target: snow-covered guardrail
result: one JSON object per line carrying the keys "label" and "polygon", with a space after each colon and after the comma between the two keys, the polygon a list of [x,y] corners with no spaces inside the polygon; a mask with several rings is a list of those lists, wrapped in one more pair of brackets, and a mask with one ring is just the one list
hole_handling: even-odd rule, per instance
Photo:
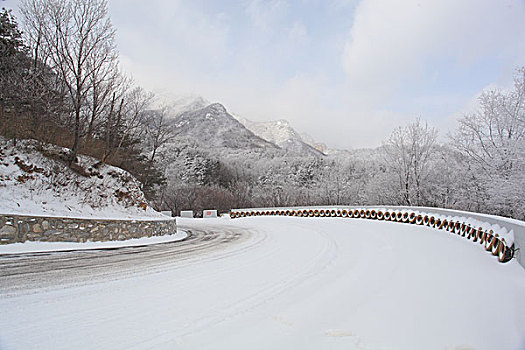
{"label": "snow-covered guardrail", "polygon": [[230,218],[236,218],[258,216],[324,217],[338,217],[389,221],[426,226],[458,235],[478,243],[484,247],[488,252],[497,257],[500,262],[507,262],[516,257],[521,265],[525,267],[524,263],[516,253],[520,246],[524,246],[525,234],[525,222],[489,215],[435,208],[421,207],[339,207],[306,207],[284,208],[238,209],[230,210]]}

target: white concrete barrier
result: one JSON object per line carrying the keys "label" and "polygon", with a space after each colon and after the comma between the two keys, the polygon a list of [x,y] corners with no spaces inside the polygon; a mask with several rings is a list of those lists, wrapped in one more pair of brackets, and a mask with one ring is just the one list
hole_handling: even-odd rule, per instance
{"label": "white concrete barrier", "polygon": [[180,216],[184,218],[193,218],[194,216],[193,211],[189,210],[185,210],[180,212]]}
{"label": "white concrete barrier", "polygon": [[217,218],[217,210],[204,210],[203,213],[203,218]]}

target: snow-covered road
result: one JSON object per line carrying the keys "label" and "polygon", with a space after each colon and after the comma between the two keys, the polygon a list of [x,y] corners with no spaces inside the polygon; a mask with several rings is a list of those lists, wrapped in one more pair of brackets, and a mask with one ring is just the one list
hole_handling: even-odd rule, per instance
{"label": "snow-covered road", "polygon": [[[316,349],[525,349],[525,270],[514,261],[501,265],[478,245],[454,235],[424,227],[387,222],[337,218],[258,217],[233,220],[180,220],[200,238],[148,248],[76,253],[64,253],[43,257],[23,257],[13,266],[13,260],[0,259],[0,349],[7,349]],[[79,255],[92,253],[92,259],[79,259]]]}
{"label": "snow-covered road", "polygon": [[[92,246],[90,242],[82,244],[75,243],[77,250],[69,250],[49,251],[51,243],[32,246],[37,247],[44,247],[40,253],[15,253],[3,254],[0,249],[0,295],[6,296],[41,292],[43,288],[48,289],[64,288],[70,286],[91,283],[95,281],[104,282],[109,279],[120,279],[126,276],[133,276],[157,272],[161,269],[169,269],[183,260],[190,259],[197,259],[203,254],[211,250],[217,250],[221,245],[230,244],[247,236],[242,230],[222,227],[218,228],[208,227],[206,231],[195,228],[187,229],[183,245],[177,240],[154,244],[147,242],[142,245],[128,245],[134,240],[124,241],[114,241],[111,246],[99,249],[83,249]],[[163,236],[158,238],[169,239],[173,236]],[[179,231],[184,231],[184,227],[179,227]],[[61,243],[54,246],[62,247]],[[103,243],[96,242],[103,246]]]}

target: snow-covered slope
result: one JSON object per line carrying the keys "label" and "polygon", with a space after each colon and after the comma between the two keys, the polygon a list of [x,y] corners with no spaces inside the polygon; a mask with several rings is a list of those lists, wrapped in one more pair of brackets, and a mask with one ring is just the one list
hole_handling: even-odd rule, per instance
{"label": "snow-covered slope", "polygon": [[284,143],[288,140],[292,139],[301,140],[301,136],[292,128],[288,121],[283,119],[275,121],[260,122],[256,122],[243,118],[238,117],[238,120],[250,130],[254,132],[257,135],[271,142],[275,143],[279,145]]}
{"label": "snow-covered slope", "polygon": [[304,142],[309,145],[321,152],[325,154],[329,154],[330,150],[327,146],[326,144],[318,142],[317,141],[313,139],[313,137],[306,133],[301,133],[300,135],[303,141]]}
{"label": "snow-covered slope", "polygon": [[40,152],[36,141],[18,141],[15,147],[12,141],[0,137],[0,214],[16,214],[54,216],[112,218],[166,218],[148,206],[141,190],[139,182],[127,172],[119,168],[107,165],[95,168],[96,159],[85,156],[79,156],[78,171],[72,171],[62,159],[68,150],[52,146],[44,146]]}
{"label": "snow-covered slope", "polygon": [[292,127],[288,121],[282,119],[277,121],[255,122],[244,118],[238,117],[237,119],[248,129],[252,131],[254,134],[279,146],[283,149],[291,153],[307,156],[323,156],[322,152],[304,141],[299,133],[294,129]]}
{"label": "snow-covered slope", "polygon": [[185,112],[176,117],[173,121],[175,128],[175,135],[179,138],[186,138],[194,141],[204,148],[211,148],[222,147],[236,149],[279,149],[276,145],[257,136],[245,127],[231,115],[229,114],[224,106],[218,103],[215,103],[202,108],[192,111]]}

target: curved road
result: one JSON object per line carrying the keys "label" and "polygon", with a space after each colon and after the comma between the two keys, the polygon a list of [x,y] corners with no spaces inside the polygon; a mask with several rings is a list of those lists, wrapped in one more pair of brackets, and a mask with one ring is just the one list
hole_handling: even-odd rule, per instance
{"label": "curved road", "polygon": [[478,349],[525,349],[525,271],[515,260],[502,265],[479,245],[458,236],[425,227],[380,221],[356,220],[340,218],[303,218],[258,217],[232,220],[181,220],[190,236],[184,241],[129,248],[6,256],[0,256],[0,349],[262,349]]}
{"label": "curved road", "polygon": [[64,287],[112,279],[170,269],[174,265],[179,265],[184,261],[190,259],[196,259],[212,251],[223,249],[227,246],[244,241],[249,235],[248,231],[231,227],[210,228],[202,229],[180,226],[179,228],[187,233],[188,237],[179,241],[129,247],[35,253],[11,254],[0,254],[0,295],[27,294],[47,288]]}

